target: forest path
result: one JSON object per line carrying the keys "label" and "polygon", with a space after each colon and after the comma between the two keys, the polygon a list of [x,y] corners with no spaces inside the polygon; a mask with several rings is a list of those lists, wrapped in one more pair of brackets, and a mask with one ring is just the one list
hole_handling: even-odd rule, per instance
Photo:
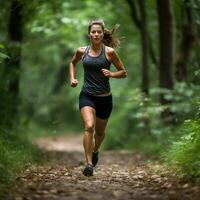
{"label": "forest path", "polygon": [[128,151],[103,151],[100,155],[100,160],[94,171],[94,176],[90,177],[85,177],[82,173],[84,166],[84,157],[82,143],[82,135],[67,135],[58,137],[42,138],[37,140],[36,143],[40,148],[44,150],[50,161],[44,165],[40,166],[31,166],[18,177],[12,191],[12,195],[11,199],[18,200],[102,200],[172,200],[185,200],[190,199],[195,200],[200,199],[200,186],[196,184],[187,182],[183,179],[174,175],[168,170],[160,164],[158,160],[140,155],[140,154]]}

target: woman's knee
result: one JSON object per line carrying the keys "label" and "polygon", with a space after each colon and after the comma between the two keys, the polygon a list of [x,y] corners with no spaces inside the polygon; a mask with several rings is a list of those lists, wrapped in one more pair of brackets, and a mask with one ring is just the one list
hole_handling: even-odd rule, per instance
{"label": "woman's knee", "polygon": [[85,132],[93,133],[94,131],[94,124],[92,123],[85,123]]}

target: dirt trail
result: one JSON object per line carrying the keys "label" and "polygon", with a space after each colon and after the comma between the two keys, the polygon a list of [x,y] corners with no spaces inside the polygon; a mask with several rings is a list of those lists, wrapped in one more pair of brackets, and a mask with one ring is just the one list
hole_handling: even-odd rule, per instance
{"label": "dirt trail", "polygon": [[81,174],[84,167],[84,159],[81,135],[67,135],[65,136],[50,138],[42,138],[36,141],[36,144],[45,151],[51,161],[45,165],[41,166],[33,166],[29,168],[21,175],[17,178],[15,186],[13,187],[12,196],[10,199],[19,200],[103,200],[173,200],[185,200],[190,199],[195,200],[200,199],[200,186],[196,184],[187,182],[183,179],[174,175],[157,161],[133,152],[125,151],[109,151],[101,152],[99,164],[95,167],[94,176],[92,177],[86,177]]}

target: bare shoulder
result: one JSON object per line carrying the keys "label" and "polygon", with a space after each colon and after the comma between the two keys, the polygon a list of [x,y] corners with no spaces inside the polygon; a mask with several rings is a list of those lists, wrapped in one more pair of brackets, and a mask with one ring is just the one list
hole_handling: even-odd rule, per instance
{"label": "bare shoulder", "polygon": [[85,51],[86,47],[80,47],[78,48],[77,48],[76,52],[73,58],[76,60],[80,60],[83,55]]}
{"label": "bare shoulder", "polygon": [[77,63],[82,57],[86,48],[87,47],[80,47],[78,48],[77,48],[76,52],[73,57],[72,59],[72,63],[73,62]]}
{"label": "bare shoulder", "polygon": [[79,54],[83,54],[85,51],[86,47],[79,47],[77,50],[78,55]]}
{"label": "bare shoulder", "polygon": [[115,52],[114,48],[107,46],[105,46],[106,48],[105,47],[106,53],[111,55],[111,54],[115,53]]}
{"label": "bare shoulder", "polygon": [[110,60],[113,60],[117,58],[118,56],[114,48],[107,46],[106,45],[105,52],[106,50],[106,55],[107,55],[109,59],[110,57]]}

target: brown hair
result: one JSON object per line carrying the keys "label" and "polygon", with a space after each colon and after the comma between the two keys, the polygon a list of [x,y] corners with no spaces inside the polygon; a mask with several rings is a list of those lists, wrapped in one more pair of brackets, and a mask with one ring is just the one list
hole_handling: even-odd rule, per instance
{"label": "brown hair", "polygon": [[113,47],[119,47],[120,45],[120,39],[118,37],[114,36],[113,35],[113,34],[119,26],[117,23],[111,30],[110,30],[106,28],[105,27],[104,21],[101,19],[96,19],[98,20],[93,20],[89,23],[88,28],[88,32],[89,34],[92,26],[92,25],[96,25],[96,24],[101,26],[104,32],[103,43],[108,46]]}

